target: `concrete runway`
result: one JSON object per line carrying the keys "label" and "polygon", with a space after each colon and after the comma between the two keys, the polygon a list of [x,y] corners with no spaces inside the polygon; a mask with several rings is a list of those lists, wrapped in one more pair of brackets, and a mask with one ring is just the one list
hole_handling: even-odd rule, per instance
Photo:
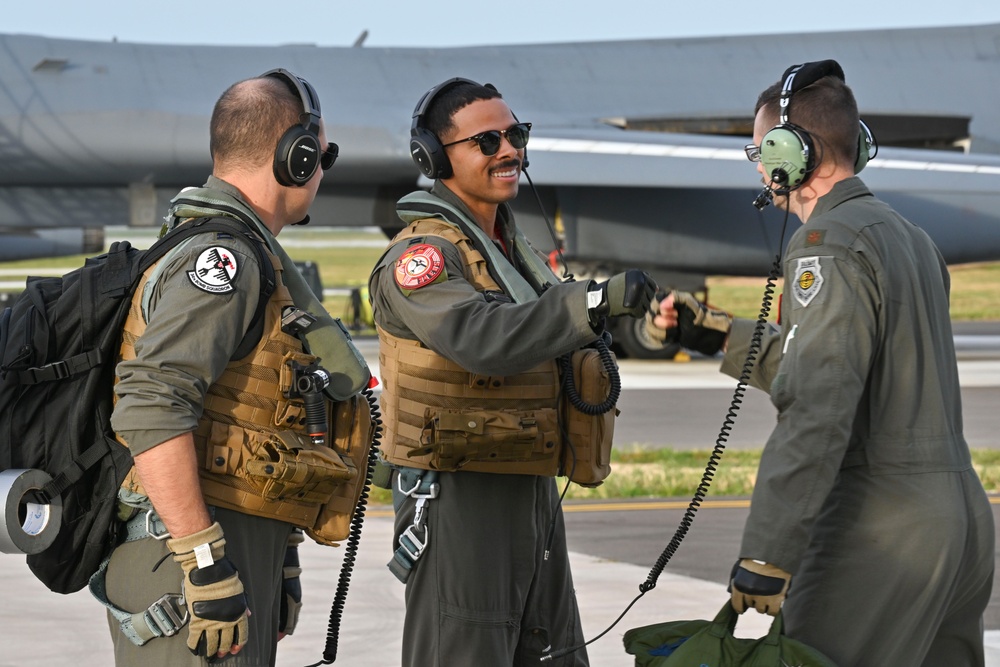
{"label": "concrete runway", "polygon": [[[569,544],[585,633],[589,640],[605,629],[628,605],[676,528],[688,498],[627,502],[571,502],[565,508]],[[587,648],[594,667],[630,667],[634,661],[622,648],[621,637],[627,629],[661,621],[713,617],[726,599],[724,580],[736,555],[748,499],[716,497],[710,494],[696,515],[689,534],[658,580],[657,587],[642,598],[613,630]],[[81,667],[108,667],[112,662],[104,610],[86,591],[67,596],[50,593],[29,573],[22,557],[0,554],[0,667],[24,667],[28,665],[73,665]],[[615,441],[646,446],[711,449],[736,382],[717,373],[718,361],[703,359],[681,364],[622,361],[623,393]],[[373,507],[368,511],[339,636],[338,663],[355,667],[384,667],[398,664],[403,613],[403,587],[386,570],[391,541],[391,508]],[[1000,392],[1000,324],[994,324],[958,341],[966,432],[972,447],[998,447],[996,408]],[[302,546],[304,605],[299,631],[279,645],[279,667],[313,665],[322,659],[330,610],[344,552],[307,543]],[[761,447],[774,422],[774,410],[762,392],[748,390],[730,439],[728,447]],[[1000,596],[996,591],[986,618],[989,667],[1000,667]],[[770,618],[751,613],[740,618],[737,635],[762,636]],[[374,340],[359,340],[357,344],[371,364],[377,357]]]}

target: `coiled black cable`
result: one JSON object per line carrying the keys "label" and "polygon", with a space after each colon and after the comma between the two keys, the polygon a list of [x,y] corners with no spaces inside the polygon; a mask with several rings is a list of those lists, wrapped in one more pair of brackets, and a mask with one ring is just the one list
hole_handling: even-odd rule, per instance
{"label": "coiled black cable", "polygon": [[734,395],[701,480],[673,536],[656,561],[645,581],[639,585],[639,594],[633,598],[620,615],[600,634],[579,645],[553,651],[541,658],[542,662],[551,661],[569,654],[598,640],[614,628],[637,602],[649,591],[655,588],[658,578],[686,535],[713,479],[747,387],[761,344],[775,288],[775,283],[781,272],[781,251],[788,218],[787,209],[776,256],[768,276],[759,313]]}
{"label": "coiled black cable", "polygon": [[610,383],[608,396],[599,404],[590,404],[583,400],[576,387],[574,373],[572,365],[572,353],[567,353],[559,358],[562,388],[566,392],[567,398],[575,409],[585,414],[594,416],[606,413],[615,407],[621,392],[621,383],[619,369],[607,341],[603,336],[594,341],[593,345],[597,350],[603,365],[608,374]]}
{"label": "coiled black cable", "polygon": [[690,528],[696,512],[708,491],[735,421],[736,414],[742,404],[745,393],[760,347],[775,288],[775,282],[780,272],[780,253],[775,259],[766,283],[760,311],[751,339],[747,354],[734,394],[703,475],[694,495],[687,508],[673,537],[661,553],[646,579],[639,587],[640,596],[655,588],[657,579],[678,548]]}
{"label": "coiled black cable", "polygon": [[344,560],[341,569],[336,593],[332,605],[325,646],[322,660],[307,667],[315,667],[332,664],[336,660],[339,641],[339,631],[349,585],[357,555],[365,513],[375,466],[381,441],[382,427],[381,413],[371,388],[365,388],[361,393],[368,402],[373,425],[373,440],[368,456],[364,482],[351,522],[348,538],[345,542]]}

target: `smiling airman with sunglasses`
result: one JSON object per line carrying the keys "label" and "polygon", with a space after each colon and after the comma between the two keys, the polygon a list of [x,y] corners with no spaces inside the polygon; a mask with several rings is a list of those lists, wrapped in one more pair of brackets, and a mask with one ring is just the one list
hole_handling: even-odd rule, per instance
{"label": "smiling airman with sunglasses", "polygon": [[506,103],[500,97],[467,105],[453,114],[451,127],[442,132],[443,148],[452,166],[452,177],[445,180],[447,187],[467,205],[486,234],[494,237],[498,205],[516,197],[531,124],[517,122]]}
{"label": "smiling airman with sunglasses", "polygon": [[[379,332],[385,426],[382,443],[383,479],[396,490],[396,531],[390,570],[407,585],[402,666],[447,665],[506,667],[536,666],[552,647],[575,647],[584,643],[554,476],[585,468],[575,461],[596,461],[596,437],[575,437],[570,448],[561,434],[573,432],[561,421],[558,359],[594,342],[602,332],[604,315],[644,316],[656,285],[640,270],[623,273],[602,284],[560,281],[515,225],[509,202],[517,195],[531,124],[519,121],[494,87],[455,78],[431,89],[418,103],[412,119],[410,150],[417,167],[434,182],[430,192],[416,191],[398,201],[397,213],[408,226],[395,237],[373,271],[369,284],[374,318]],[[589,665],[585,648],[552,663],[566,667]]]}

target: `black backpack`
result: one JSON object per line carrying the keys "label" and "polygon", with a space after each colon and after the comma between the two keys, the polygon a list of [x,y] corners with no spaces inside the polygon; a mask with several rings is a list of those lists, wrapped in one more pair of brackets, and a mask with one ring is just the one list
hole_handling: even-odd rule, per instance
{"label": "black backpack", "polygon": [[274,269],[259,237],[244,224],[222,218],[204,218],[176,227],[145,251],[133,248],[128,241],[114,243],[106,254],[86,259],[84,266],[59,277],[28,277],[25,289],[0,316],[0,469],[41,469],[54,478],[29,499],[46,504],[61,495],[62,523],[52,546],[27,557],[28,566],[38,579],[56,593],[71,593],[81,589],[118,542],[117,491],[132,465],[131,454],[116,439],[110,425],[116,364],[120,351],[122,331],[140,275],[168,251],[193,235],[217,231],[245,237],[256,251],[261,272],[262,293],[251,326],[233,359],[240,358],[254,349],[263,331],[263,312],[275,286]]}

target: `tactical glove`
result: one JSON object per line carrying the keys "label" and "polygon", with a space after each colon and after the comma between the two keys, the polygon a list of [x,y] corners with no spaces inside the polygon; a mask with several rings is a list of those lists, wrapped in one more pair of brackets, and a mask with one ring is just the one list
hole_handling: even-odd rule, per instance
{"label": "tactical glove", "polygon": [[187,646],[196,655],[214,658],[220,651],[229,652],[233,646],[242,646],[248,640],[247,600],[235,566],[225,555],[225,540],[221,526],[217,522],[208,528],[188,536],[167,540],[167,546],[185,573],[183,592],[190,616]]}
{"label": "tactical glove", "polygon": [[750,559],[741,559],[734,565],[730,583],[731,603],[734,610],[741,614],[749,608],[755,608],[758,612],[776,616],[786,596],[792,575],[774,565]]}
{"label": "tactical glove", "polygon": [[654,320],[660,313],[660,305],[666,295],[662,292],[658,291],[650,302],[648,310],[645,315],[645,328],[647,333],[650,338],[664,344],[668,342],[668,331],[655,324]]}
{"label": "tactical glove", "polygon": [[599,317],[612,317],[626,315],[637,318],[643,317],[657,289],[655,282],[645,272],[635,269],[631,269],[625,272],[614,275],[607,281],[598,285],[599,289],[588,292],[588,304],[593,314]]}
{"label": "tactical glove", "polygon": [[279,617],[279,632],[283,635],[290,635],[294,633],[301,607],[302,591],[300,578],[301,570],[298,552],[298,545],[304,541],[303,532],[299,529],[294,529],[289,536],[283,566],[282,592]]}
{"label": "tactical glove", "polygon": [[732,316],[723,311],[713,309],[700,302],[691,293],[673,291],[674,306],[678,316],[678,327],[667,331],[668,341],[679,342],[681,346],[710,356],[715,354],[721,350],[727,339],[732,323]]}

